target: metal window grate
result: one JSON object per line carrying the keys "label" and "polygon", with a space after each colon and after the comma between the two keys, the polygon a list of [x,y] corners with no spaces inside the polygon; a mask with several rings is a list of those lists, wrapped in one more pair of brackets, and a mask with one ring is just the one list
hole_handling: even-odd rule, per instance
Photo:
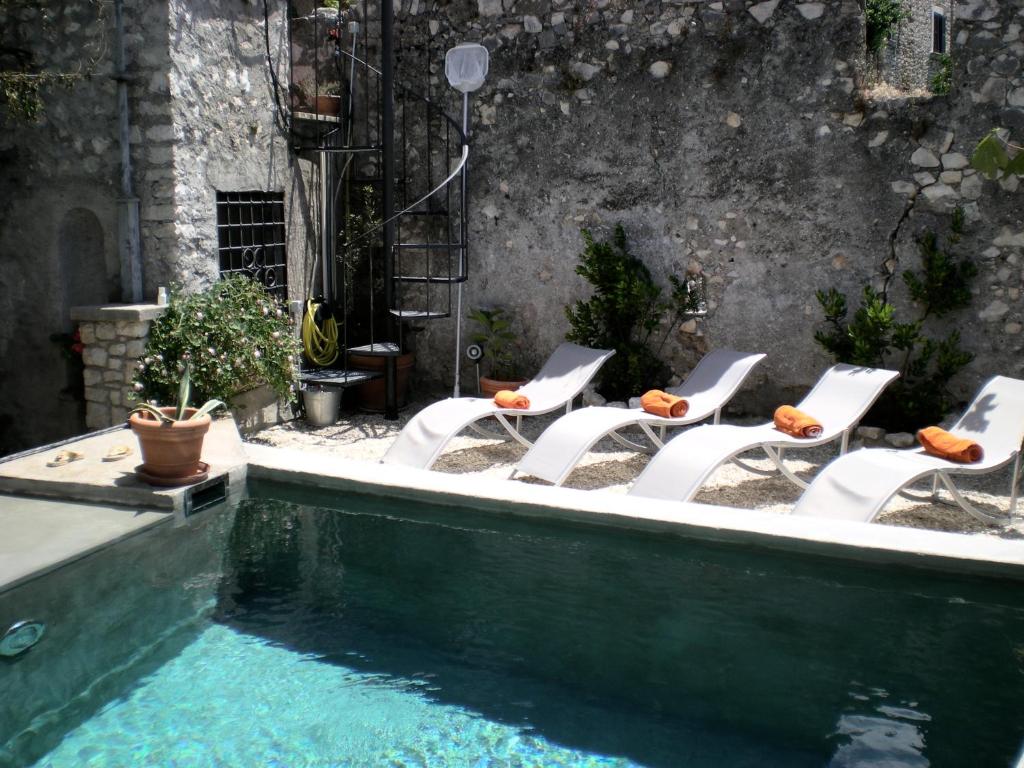
{"label": "metal window grate", "polygon": [[280,300],[287,300],[284,194],[277,192],[251,191],[239,192],[216,192],[218,244],[221,277],[236,274],[246,274],[263,285]]}
{"label": "metal window grate", "polygon": [[937,10],[933,10],[932,14],[933,28],[933,46],[932,51],[936,53],[946,53],[946,19],[945,14]]}

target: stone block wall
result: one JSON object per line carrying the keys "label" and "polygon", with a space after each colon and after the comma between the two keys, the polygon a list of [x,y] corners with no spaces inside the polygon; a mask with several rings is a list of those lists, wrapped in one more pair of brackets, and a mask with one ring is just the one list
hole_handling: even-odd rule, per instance
{"label": "stone block wall", "polygon": [[941,54],[933,53],[933,9],[941,11],[946,18],[946,52],[952,54],[954,15],[953,0],[904,0],[905,16],[900,23],[898,29],[891,42],[892,56],[887,63],[885,78],[893,84],[908,90],[929,90],[932,79],[940,67]]}
{"label": "stone block wall", "polygon": [[[0,454],[82,432],[84,409],[76,399],[62,391],[76,389],[71,379],[77,374],[50,340],[50,334],[73,331],[69,308],[121,300],[118,218],[120,151],[118,135],[117,86],[113,78],[115,42],[113,4],[76,0],[64,3],[6,3],[0,6],[0,47],[28,52],[33,68],[87,75],[68,88],[43,89],[44,110],[36,123],[24,123],[0,114],[0,257],[0,309],[5,319],[0,326]],[[170,121],[165,75],[167,58],[167,10],[164,4],[125,0],[126,58],[130,75],[129,108],[132,115],[131,156],[135,171],[134,190],[142,205],[143,252],[152,248],[153,211],[163,198],[162,175],[168,151],[152,141],[152,132]],[[37,414],[28,433],[16,415],[27,411]]]}
{"label": "stone block wall", "polygon": [[[82,432],[85,410],[73,396],[62,394],[76,374],[49,335],[74,329],[68,308],[121,301],[118,221],[120,170],[113,4],[75,0],[56,4],[7,3],[0,6],[0,46],[31,52],[33,66],[53,71],[90,73],[70,88],[44,91],[44,113],[35,124],[6,121],[0,139],[0,278],[0,367],[0,455]],[[285,192],[291,298],[304,298],[306,256],[312,251],[306,174],[289,149],[287,131],[276,111],[274,90],[267,61],[262,3],[124,0],[133,192],[139,199],[145,297],[154,298],[158,285],[180,285],[188,291],[218,278],[215,192],[262,190]],[[269,3],[271,60],[285,91],[281,96],[287,107],[287,44],[286,3]],[[28,434],[17,414],[26,410],[38,414]]]}
{"label": "stone block wall", "polygon": [[[482,42],[492,53],[488,82],[473,97],[470,238],[471,278],[465,287],[464,307],[501,305],[511,311],[530,372],[568,331],[563,307],[590,294],[587,284],[574,273],[584,226],[605,237],[616,223],[624,224],[633,250],[666,286],[668,274],[701,274],[708,284],[709,312],[669,338],[662,353],[680,376],[708,349],[725,346],[770,353],[739,405],[756,411],[800,396],[830,361],[812,339],[823,318],[814,291],[834,286],[845,291],[855,306],[863,287],[894,275],[894,299],[908,309],[898,273],[918,265],[917,237],[926,230],[946,232],[954,205],[965,206],[970,224],[958,250],[979,264],[974,306],[937,327],[939,334],[958,326],[976,359],[955,386],[964,397],[993,372],[1024,375],[1015,328],[1020,324],[1021,199],[1015,178],[1001,185],[978,178],[964,162],[991,126],[1017,127],[1024,114],[1014,101],[1020,78],[1022,2],[958,2],[954,27],[954,90],[949,96],[871,100],[866,94],[863,10],[854,0],[805,3],[612,0],[535,0],[527,4],[480,0],[474,10],[455,4],[432,11],[419,2],[404,2],[399,20],[403,50],[432,44],[442,50],[465,40]],[[454,322],[432,323],[416,338],[419,382],[451,382]],[[444,83],[443,72],[412,59],[398,75],[418,87],[414,72],[431,72],[429,86],[458,113],[458,102]]]}
{"label": "stone block wall", "polygon": [[99,429],[125,422],[133,405],[132,384],[139,359],[144,353],[151,322],[165,312],[165,307],[152,304],[139,305],[113,305],[72,308],[72,319],[77,320],[81,339],[84,346],[83,354],[86,409],[86,428]]}
{"label": "stone block wall", "polygon": [[[262,3],[190,2],[186,0],[169,0],[169,68],[166,72],[171,106],[169,124],[159,138],[171,154],[163,171],[170,176],[165,188],[172,195],[162,211],[167,234],[167,246],[146,261],[146,290],[154,292],[159,285],[183,284],[187,287],[211,283],[219,274],[216,204],[216,191],[273,191],[285,193],[289,299],[305,299],[306,255],[312,252],[311,199],[307,186],[308,164],[300,162],[290,150],[286,126],[278,111],[268,64]],[[284,109],[288,109],[288,54],[287,3],[270,2],[270,56],[280,85],[277,95]]]}

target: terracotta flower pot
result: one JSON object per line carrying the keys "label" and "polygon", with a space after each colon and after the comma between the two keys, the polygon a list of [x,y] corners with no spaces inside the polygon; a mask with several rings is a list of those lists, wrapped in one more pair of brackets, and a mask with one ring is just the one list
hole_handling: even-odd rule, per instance
{"label": "terracotta flower pot", "polygon": [[320,115],[336,116],[339,115],[341,106],[341,97],[334,95],[319,95],[314,98],[314,108],[316,113]]}
{"label": "terracotta flower pot", "polygon": [[[361,408],[368,411],[384,411],[386,403],[386,386],[385,377],[381,376],[358,385],[354,388]],[[397,373],[396,384],[398,407],[406,405],[406,398],[408,375],[414,364],[414,354],[405,352],[396,359]],[[362,355],[349,353],[348,364],[352,369],[378,372],[384,374],[387,358],[383,356]]]}
{"label": "terracotta flower pot", "polygon": [[[143,464],[138,469],[142,475],[157,479],[160,485],[186,485],[201,478],[201,453],[205,435],[210,428],[211,418],[208,414],[196,420],[167,423],[161,422],[154,416],[144,412],[134,412],[129,419],[129,424],[139,441]],[[173,417],[176,409],[172,407],[160,408],[164,414]],[[195,413],[197,409],[189,407],[186,411],[186,418]]]}
{"label": "terracotta flower pot", "polygon": [[481,396],[486,397],[493,397],[500,391],[505,390],[514,391],[526,383],[526,380],[499,380],[481,376],[479,379],[479,384]]}

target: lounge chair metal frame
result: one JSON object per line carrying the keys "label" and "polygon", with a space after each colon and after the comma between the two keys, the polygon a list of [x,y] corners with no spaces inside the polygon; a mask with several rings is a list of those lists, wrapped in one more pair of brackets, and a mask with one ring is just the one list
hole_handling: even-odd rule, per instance
{"label": "lounge chair metal frame", "polygon": [[[666,391],[689,401],[688,412],[680,418],[663,417],[635,408],[629,409],[604,406],[582,409],[558,419],[538,439],[535,446],[510,473],[510,479],[518,473],[534,476],[560,486],[595,444],[607,437],[629,450],[647,453],[655,452],[664,446],[667,427],[686,427],[712,417],[714,425],[720,423],[722,409],[737,392],[756,365],[764,358],[764,354],[739,352],[728,349],[719,349],[705,355],[682,384]],[[652,445],[644,445],[621,435],[620,430],[638,426]]]}
{"label": "lounge chair metal frame", "polygon": [[[533,446],[533,442],[530,441],[521,434],[522,422],[522,415],[515,416],[515,426],[513,427],[503,413],[494,413],[493,416],[511,437],[525,447],[529,448]],[[484,438],[493,439],[505,439],[505,435],[501,433],[486,429],[477,422],[475,422],[467,426],[472,430]],[[572,411],[572,399],[566,405],[565,410],[566,414]]]}
{"label": "lounge chair metal frame", "polygon": [[[793,508],[794,514],[871,522],[897,494],[913,501],[957,506],[980,521],[988,523],[1009,523],[1015,519],[1021,479],[1021,444],[1024,439],[1024,381],[997,375],[986,383],[950,431],[978,442],[984,448],[984,456],[978,464],[959,464],[926,454],[922,449],[901,450],[872,448],[856,451],[832,463],[822,471]],[[954,482],[953,475],[967,476],[989,474],[1012,464],[1008,510],[1003,516],[984,511],[967,499]],[[932,480],[930,495],[908,491],[909,487],[928,478]],[[940,496],[940,485],[949,493],[951,501]],[[872,486],[870,495],[864,488],[865,483]],[[988,413],[999,408],[998,416]]]}
{"label": "lounge chair metal frame", "polygon": [[[933,474],[931,494],[926,495],[916,494],[908,491],[905,487],[898,491],[899,495],[910,500],[925,503],[936,503],[960,508],[980,521],[990,523],[1005,523],[1013,521],[1015,514],[1019,492],[1021,461],[1021,451],[1014,452],[1010,489],[1010,499],[1006,516],[993,515],[974,506],[958,489],[947,471],[942,470],[930,471],[924,475]],[[939,484],[942,483],[952,498],[951,502],[940,495]],[[908,484],[909,486],[921,478],[917,478]]]}
{"label": "lounge chair metal frame", "polygon": [[[656,455],[637,479],[628,493],[633,496],[691,500],[717,468],[729,461],[754,474],[764,476],[780,475],[803,489],[809,485],[785,465],[785,449],[816,447],[840,440],[840,455],[847,452],[851,432],[885,388],[898,376],[898,372],[839,364],[827,370],[797,407],[819,419],[823,426],[822,436],[815,438],[797,438],[781,432],[771,423],[751,426],[709,425],[686,431],[672,440]],[[755,467],[738,457],[748,450],[762,449],[775,466],[772,470]]]}
{"label": "lounge chair metal frame", "polygon": [[[571,410],[573,400],[585,387],[608,358],[614,354],[614,350],[597,350],[565,342],[554,351],[536,376],[518,390],[531,401],[528,409],[502,409],[490,398],[449,398],[432,404],[415,415],[405,426],[381,461],[387,463],[429,469],[434,463],[452,438],[467,427],[487,438],[506,439],[506,435],[494,432],[476,423],[493,416],[509,437],[528,448],[533,444],[521,433],[523,416],[541,415],[563,408]],[[514,416],[515,424],[510,421]]]}

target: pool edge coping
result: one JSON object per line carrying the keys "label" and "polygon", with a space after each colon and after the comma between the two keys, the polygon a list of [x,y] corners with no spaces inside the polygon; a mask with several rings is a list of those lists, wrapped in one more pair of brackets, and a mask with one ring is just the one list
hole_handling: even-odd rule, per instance
{"label": "pool edge coping", "polygon": [[666,531],[687,537],[756,545],[855,560],[906,565],[942,571],[1024,579],[1024,540],[1003,539],[979,534],[963,534],[840,520],[818,519],[699,503],[642,499],[597,490],[589,491],[443,473],[325,455],[314,455],[295,449],[246,444],[249,478],[312,484],[318,488],[346,490],[464,507],[471,506],[523,516],[555,518],[623,528]]}

